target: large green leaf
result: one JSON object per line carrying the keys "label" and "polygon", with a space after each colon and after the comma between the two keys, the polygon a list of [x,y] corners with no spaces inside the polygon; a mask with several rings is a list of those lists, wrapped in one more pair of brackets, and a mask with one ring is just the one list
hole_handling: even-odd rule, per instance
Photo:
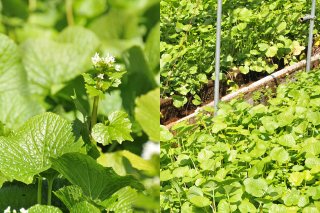
{"label": "large green leaf", "polygon": [[246,192],[256,197],[262,197],[265,193],[268,187],[266,180],[259,178],[260,179],[248,178],[244,180],[244,184]]}
{"label": "large green leaf", "polygon": [[152,70],[158,71],[159,70],[159,66],[160,60],[159,62],[160,54],[160,25],[158,22],[152,29],[150,32],[146,42],[145,48],[145,52],[148,63]]}
{"label": "large green leaf", "polygon": [[26,122],[22,127],[17,130],[17,132],[7,137],[0,137],[0,171],[6,176],[28,184],[32,182],[34,175],[38,174],[50,168],[51,164],[49,158],[52,157],[54,158],[60,156],[65,153],[79,151],[81,144],[80,142],[75,142],[75,138],[72,131],[72,125],[66,120],[52,113],[45,113],[34,117],[33,117]]}
{"label": "large green leaf", "polygon": [[63,203],[69,210],[76,204],[86,200],[86,198],[83,194],[82,190],[79,186],[75,185],[69,185],[71,186],[66,186],[54,192],[54,193]]}
{"label": "large green leaf", "polygon": [[290,159],[289,153],[282,147],[276,147],[271,150],[270,155],[271,159],[276,161],[280,164],[284,163],[289,161]]}
{"label": "large green leaf", "polygon": [[144,131],[148,134],[150,140],[158,142],[160,141],[160,125],[159,127],[160,119],[159,109],[160,107],[159,97],[160,95],[160,89],[155,89],[140,97],[136,99],[136,103],[137,105],[135,109],[135,117],[136,119],[142,127]]}
{"label": "large green leaf", "polygon": [[55,40],[43,39],[37,39],[29,40],[22,44],[23,58],[23,63],[25,66],[28,76],[32,93],[44,96],[49,94],[53,94],[63,87],[64,83],[74,78],[78,75],[90,68],[90,59],[100,42],[93,32],[80,27],[67,27]]}
{"label": "large green leaf", "polygon": [[241,213],[254,212],[258,211],[257,210],[253,204],[247,199],[243,199],[245,200],[242,200],[240,206],[239,204],[239,209]]}
{"label": "large green leaf", "polygon": [[52,206],[41,205],[37,204],[38,205],[33,206],[30,208],[28,210],[29,213],[62,213],[62,212],[59,208]]}
{"label": "large green leaf", "polygon": [[59,172],[73,184],[80,186],[84,194],[94,200],[98,199],[102,201],[109,197],[114,193],[120,189],[126,186],[131,186],[140,189],[144,188],[134,177],[130,176],[120,176],[115,173],[111,168],[105,168],[97,163],[94,159],[84,154],[78,153],[68,153],[56,159],[53,159],[53,168]]}
{"label": "large green leaf", "polygon": [[121,144],[124,140],[133,141],[133,139],[130,134],[131,130],[131,123],[129,119],[127,118],[127,114],[121,111],[117,111],[112,113],[108,116],[108,124],[106,125],[99,123],[94,126],[92,130],[92,136],[95,141],[104,145],[106,145],[111,144],[113,140],[114,140]]}
{"label": "large green leaf", "polygon": [[41,112],[41,108],[38,104],[31,100],[27,78],[26,72],[21,64],[21,57],[18,48],[14,42],[4,35],[0,34],[0,121],[4,123],[7,127],[12,128],[16,128],[18,127],[29,118],[34,115]]}
{"label": "large green leaf", "polygon": [[98,208],[91,204],[86,201],[85,201],[78,203],[71,208],[70,212],[73,213],[99,213],[101,212]]}
{"label": "large green leaf", "polygon": [[0,192],[0,210],[4,210],[5,209],[9,206],[13,209],[28,208],[35,204],[37,201],[37,190],[36,185],[26,185],[20,182],[14,182],[10,183],[7,183],[1,187]]}
{"label": "large green leaf", "polygon": [[[136,202],[138,197],[138,193],[133,189],[129,187],[124,187],[112,195],[112,197],[105,201],[112,200],[112,202],[107,206],[105,206],[107,210],[117,212],[115,213],[120,213],[129,211],[129,213],[132,209],[132,206],[134,202]],[[115,200],[118,202],[114,202],[114,198],[118,198]]]}
{"label": "large green leaf", "polygon": [[211,202],[208,198],[201,196],[195,195],[197,196],[193,196],[189,199],[191,203],[198,207],[205,207],[210,205],[211,203]]}
{"label": "large green leaf", "polygon": [[127,50],[123,54],[124,61],[128,72],[127,73],[126,78],[123,78],[123,81],[120,87],[121,89],[121,95],[123,99],[123,103],[124,107],[129,114],[132,115],[134,114],[135,100],[138,96],[145,94],[151,90],[157,88],[157,84],[155,80],[154,74],[150,68],[147,62],[144,54],[140,46],[135,46]]}

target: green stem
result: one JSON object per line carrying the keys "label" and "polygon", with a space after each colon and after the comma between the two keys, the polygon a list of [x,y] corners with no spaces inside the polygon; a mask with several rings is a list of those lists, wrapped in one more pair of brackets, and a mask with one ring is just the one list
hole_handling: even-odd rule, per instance
{"label": "green stem", "polygon": [[91,120],[90,133],[93,127],[97,122],[97,114],[98,110],[99,96],[96,96],[94,97],[93,106]]}
{"label": "green stem", "polygon": [[72,8],[73,0],[66,0],[66,13],[68,26],[70,26],[74,25],[74,21],[73,12]]}
{"label": "green stem", "polygon": [[116,148],[117,144],[116,142],[113,142],[109,148],[107,152],[111,152]]}
{"label": "green stem", "polygon": [[42,178],[40,175],[38,178],[38,186],[37,199],[37,203],[41,205],[42,199]]}
{"label": "green stem", "polygon": [[50,178],[46,181],[48,181],[48,188],[47,201],[47,205],[51,205],[52,192],[52,188],[54,180],[54,176],[53,178]]}

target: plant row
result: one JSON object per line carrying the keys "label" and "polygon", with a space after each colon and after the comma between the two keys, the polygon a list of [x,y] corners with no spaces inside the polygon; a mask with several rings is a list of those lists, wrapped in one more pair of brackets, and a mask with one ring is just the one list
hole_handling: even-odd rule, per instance
{"label": "plant row", "polygon": [[163,212],[282,212],[319,212],[320,206],[320,139],[319,135],[320,119],[320,69],[309,73],[299,73],[292,82],[280,85],[277,89],[276,97],[269,100],[267,105],[260,104],[253,106],[242,100],[234,100],[229,103],[220,103],[217,117],[211,117],[212,109],[200,113],[195,124],[180,123],[173,127],[174,136],[163,127],[161,136],[163,141],[161,149],[161,207]]}
{"label": "plant row", "polygon": [[[305,57],[304,49],[307,44],[307,39],[309,22],[301,23],[298,19],[311,12],[311,2],[303,0],[293,1],[278,0],[274,1],[246,1],[242,0],[237,2],[231,1],[223,1],[222,18],[221,64],[221,79],[226,81],[230,86],[234,85],[238,74],[254,75],[254,73],[271,73],[285,66],[296,62]],[[193,105],[201,105],[200,89],[208,80],[213,79],[216,35],[216,11],[217,5],[216,1],[210,0],[185,1],[170,0],[161,2],[161,36],[160,40],[161,64],[161,98],[173,97],[175,107],[180,107],[187,103],[187,95],[193,96]],[[318,33],[318,25],[313,33]]]}

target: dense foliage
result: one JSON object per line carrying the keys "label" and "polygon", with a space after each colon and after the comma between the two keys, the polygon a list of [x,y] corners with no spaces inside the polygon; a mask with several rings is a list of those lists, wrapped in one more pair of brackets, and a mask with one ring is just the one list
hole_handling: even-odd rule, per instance
{"label": "dense foliage", "polygon": [[[159,212],[159,206],[159,112],[159,102],[155,101],[159,95],[159,0],[144,1],[108,0],[89,1],[85,0],[0,0],[0,201],[0,211],[59,212]],[[98,52],[103,59],[98,58]]]}
{"label": "dense foliage", "polygon": [[221,103],[217,116],[213,117],[205,111],[199,115],[195,124],[180,123],[173,127],[174,136],[163,127],[161,136],[163,141],[161,149],[161,208],[163,212],[296,212],[319,212],[320,206],[320,139],[319,135],[320,119],[320,69],[309,73],[300,73],[293,81],[279,86],[277,90],[276,97],[269,100],[267,105],[260,104],[253,106],[241,100],[234,100],[229,103]]}
{"label": "dense foliage", "polygon": [[[252,1],[242,0],[240,1],[223,1],[221,56],[221,70],[223,79],[228,79],[231,86],[238,73],[246,74],[254,72],[270,73],[284,66],[295,62],[305,57],[303,50],[307,45],[308,23],[300,23],[298,19],[311,12],[311,1],[301,0],[264,0]],[[175,106],[180,107],[187,103],[187,95],[193,96],[193,104],[197,105],[201,103],[200,98],[200,88],[211,79],[214,71],[216,18],[217,1],[211,0],[167,0],[161,2],[161,22],[160,26],[161,32],[160,42],[161,62],[161,98],[173,97]],[[316,25],[315,34],[319,31],[318,25]]]}

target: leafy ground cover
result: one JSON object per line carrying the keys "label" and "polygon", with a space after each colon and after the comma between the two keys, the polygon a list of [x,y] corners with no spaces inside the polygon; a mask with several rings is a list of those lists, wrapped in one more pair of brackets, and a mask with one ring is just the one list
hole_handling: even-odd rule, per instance
{"label": "leafy ground cover", "polygon": [[161,175],[160,202],[162,212],[304,212],[320,212],[320,184],[319,180],[320,162],[319,128],[320,124],[320,87],[319,78],[320,70],[316,70],[309,73],[302,72],[297,75],[293,81],[279,85],[275,98],[269,99],[267,105],[260,104],[253,106],[242,100],[234,100],[229,103],[220,103],[220,108],[216,117],[211,117],[212,109],[208,109],[201,113],[194,124],[180,123],[173,127],[174,135],[163,127],[161,131]]}
{"label": "leafy ground cover", "polygon": [[11,212],[122,212],[159,212],[159,104],[156,100],[159,95],[159,1],[112,1],[56,0],[52,1],[32,0],[1,0],[0,5],[0,166],[0,211]]}
{"label": "leafy ground cover", "polygon": [[[221,79],[227,83],[229,88],[234,89],[238,87],[235,83],[248,83],[250,79],[256,80],[257,76],[273,72],[285,66],[296,62],[305,57],[304,51],[307,44],[308,24],[299,22],[299,18],[310,13],[311,2],[306,0],[290,1],[279,0],[273,1],[262,1],[223,1],[222,34],[221,57]],[[208,0],[186,1],[169,0],[161,2],[161,40],[160,44],[161,60],[161,98],[172,97],[174,106],[180,108],[188,102],[187,96],[192,96],[192,104],[197,105],[201,104],[201,97],[200,90],[212,77],[215,49],[216,1]],[[313,33],[318,34],[318,25]]]}

